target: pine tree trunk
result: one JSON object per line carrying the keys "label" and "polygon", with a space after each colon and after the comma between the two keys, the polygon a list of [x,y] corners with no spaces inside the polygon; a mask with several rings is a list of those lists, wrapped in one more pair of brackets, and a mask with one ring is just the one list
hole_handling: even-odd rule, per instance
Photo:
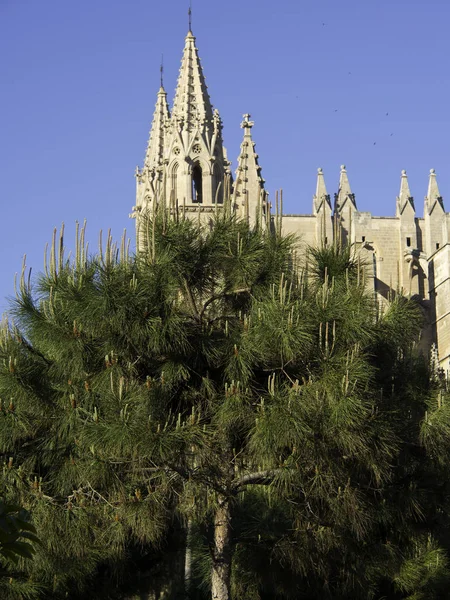
{"label": "pine tree trunk", "polygon": [[221,498],[215,515],[214,524],[214,546],[213,550],[212,585],[212,600],[231,600],[231,595],[230,590],[231,568],[232,551],[231,544],[231,521],[230,500],[227,498]]}
{"label": "pine tree trunk", "polygon": [[190,598],[191,585],[192,569],[192,521],[190,518],[187,523],[185,557],[184,573],[185,598],[188,599]]}

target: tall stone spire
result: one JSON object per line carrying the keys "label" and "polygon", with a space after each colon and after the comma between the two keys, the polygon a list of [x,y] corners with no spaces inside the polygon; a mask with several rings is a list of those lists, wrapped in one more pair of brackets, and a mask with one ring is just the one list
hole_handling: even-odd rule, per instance
{"label": "tall stone spire", "polygon": [[162,85],[159,91],[143,169],[136,172],[137,184],[137,199],[133,214],[140,219],[146,213],[151,213],[160,201],[167,211],[174,213],[182,206],[185,213],[190,211],[208,213],[214,212],[216,200],[219,205],[223,200],[224,191],[228,193],[231,179],[230,169],[222,139],[222,122],[218,111],[212,107],[193,34],[190,26],[185,41],[177,86],[172,110],[169,112],[166,93]]}
{"label": "tall stone spire", "polygon": [[185,43],[177,86],[173,105],[172,114],[173,118],[177,120],[184,130],[191,131],[195,129],[199,124],[212,123],[213,119],[213,111],[199,57],[193,34],[190,30],[185,39]]}
{"label": "tall stone spire", "polygon": [[397,198],[397,216],[401,215],[407,210],[415,214],[414,200],[411,194],[408,181],[406,170],[402,170],[401,175],[401,179],[399,196]]}
{"label": "tall stone spire", "polygon": [[223,180],[229,176],[229,164],[226,158],[226,152],[222,142],[222,123],[218,110],[212,107],[193,34],[190,29],[186,36],[181,65],[167,136],[166,150],[164,159],[167,166],[165,173],[166,177],[166,197],[180,204],[185,203],[189,208],[200,204],[212,206],[216,198],[221,202],[225,185]]}
{"label": "tall stone spire", "polygon": [[161,86],[157,95],[157,99],[151,127],[144,163],[144,169],[154,169],[161,165],[164,153],[165,135],[165,128],[170,117],[169,109],[167,101],[167,95],[161,81]]}
{"label": "tall stone spire", "polygon": [[[162,83],[162,67],[161,69],[161,86],[157,95],[157,99],[144,161],[144,166],[142,170],[136,169],[136,204],[133,208],[133,212],[131,216],[138,217],[141,212],[152,208],[157,198],[161,195],[162,189],[161,185],[163,178],[162,168],[163,163],[165,146],[165,132],[168,121],[170,117],[167,101],[167,96]],[[138,223],[137,221],[137,238],[139,238]]]}
{"label": "tall stone spire", "polygon": [[[259,218],[263,207],[265,212],[264,180],[261,176],[261,168],[258,163],[258,155],[255,151],[256,144],[252,139],[251,130],[254,124],[250,119],[251,114],[245,114],[241,127],[244,131],[244,135],[238,160],[234,190],[234,201],[237,214],[248,219],[252,226]],[[263,203],[264,207],[260,204]]]}

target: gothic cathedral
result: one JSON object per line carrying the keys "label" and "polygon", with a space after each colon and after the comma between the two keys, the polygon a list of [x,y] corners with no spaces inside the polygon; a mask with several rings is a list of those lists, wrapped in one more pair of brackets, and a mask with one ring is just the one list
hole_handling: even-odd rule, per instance
{"label": "gothic cathedral", "polygon": [[[153,213],[159,206],[188,215],[198,215],[204,222],[227,201],[234,214],[249,221],[251,225],[262,222],[269,226],[274,222],[251,131],[253,124],[248,114],[242,118],[243,138],[234,179],[222,137],[222,123],[218,110],[211,105],[194,35],[189,31],[186,38],[172,110],[168,104],[162,80],[158,94],[143,168],[136,170],[137,191],[132,216],[136,218],[136,249],[140,248],[144,215]],[[318,169],[316,192],[313,197],[312,214],[289,214],[277,219],[284,233],[295,233],[299,238],[301,247],[331,243],[336,237],[352,245],[371,268],[370,286],[381,305],[398,291],[418,297],[424,309],[427,323],[423,335],[423,348],[432,349],[432,358],[446,373],[450,367],[450,214],[445,213],[434,170],[430,170],[428,191],[424,204],[424,217],[417,217],[413,198],[410,191],[406,171],[402,171],[395,215],[390,217],[377,217],[368,212],[358,212],[355,196],[351,190],[346,168],[342,165],[338,189],[333,204],[326,188],[322,169]]]}

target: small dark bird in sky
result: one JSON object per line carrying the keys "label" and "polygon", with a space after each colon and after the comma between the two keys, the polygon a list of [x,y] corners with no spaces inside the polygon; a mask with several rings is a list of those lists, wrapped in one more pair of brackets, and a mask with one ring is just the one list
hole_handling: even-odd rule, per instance
{"label": "small dark bird in sky", "polygon": [[376,142],[374,142],[373,145],[376,145]]}
{"label": "small dark bird in sky", "polygon": [[387,112],[386,115],[387,116],[390,114]]}
{"label": "small dark bird in sky", "polygon": [[392,133],[390,134],[391,138],[394,134]]}
{"label": "small dark bird in sky", "polygon": [[351,75],[351,72],[348,72],[348,75]]}
{"label": "small dark bird in sky", "polygon": [[334,112],[338,112],[338,109],[335,109]]}
{"label": "small dark bird in sky", "polygon": [[322,23],[322,26],[325,26],[325,23]]}

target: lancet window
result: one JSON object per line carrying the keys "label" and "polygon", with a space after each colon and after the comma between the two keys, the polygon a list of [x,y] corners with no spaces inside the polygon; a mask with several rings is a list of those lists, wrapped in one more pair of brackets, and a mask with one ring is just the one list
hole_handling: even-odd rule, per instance
{"label": "lancet window", "polygon": [[202,169],[199,163],[195,163],[192,172],[192,203],[202,203],[203,199],[203,178]]}

